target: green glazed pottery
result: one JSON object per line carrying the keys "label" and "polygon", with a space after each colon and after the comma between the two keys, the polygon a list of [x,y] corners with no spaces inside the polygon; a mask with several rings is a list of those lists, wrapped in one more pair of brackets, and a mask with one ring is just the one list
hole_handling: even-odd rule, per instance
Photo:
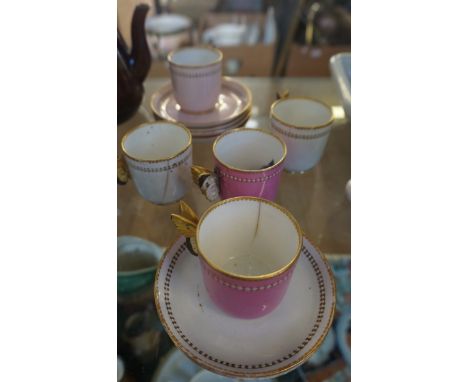
{"label": "green glazed pottery", "polygon": [[164,253],[164,249],[157,245],[149,241],[133,236],[119,236],[117,240],[117,264],[118,268],[117,277],[117,291],[119,295],[124,295],[134,293],[153,285],[157,266],[159,261]]}

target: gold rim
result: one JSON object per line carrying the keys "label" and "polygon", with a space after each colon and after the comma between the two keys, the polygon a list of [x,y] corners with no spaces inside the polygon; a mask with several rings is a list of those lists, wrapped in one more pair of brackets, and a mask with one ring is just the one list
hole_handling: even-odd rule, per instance
{"label": "gold rim", "polygon": [[[303,96],[304,97],[288,97],[279,99],[274,102],[273,103],[270,108],[270,116],[287,127],[291,127],[299,129],[317,129],[329,126],[333,123],[335,119],[331,107],[325,103],[315,98]],[[330,113],[330,119],[326,123],[318,125],[304,126],[299,126],[285,121],[279,118],[274,112],[274,108],[280,103],[289,100],[306,100],[315,102],[320,104],[326,108]]]}
{"label": "gold rim", "polygon": [[202,127],[194,128],[192,132],[193,135],[194,132],[212,131],[218,129],[228,129],[233,127],[239,124],[245,123],[252,115],[252,114],[249,110],[246,114],[233,121],[223,125],[212,127],[208,127],[204,128]]}
{"label": "gold rim", "polygon": [[[186,47],[182,47],[174,50],[169,53],[167,57],[167,61],[172,65],[183,68],[198,68],[209,67],[215,65],[219,63],[223,60],[223,55],[222,51],[216,48],[209,46],[202,46],[198,46]],[[188,65],[178,64],[173,61],[173,56],[177,53],[184,50],[195,50],[193,49],[210,50],[218,54],[218,58],[213,62],[207,64],[201,65]]]}
{"label": "gold rim", "polygon": [[226,370],[214,367],[191,353],[181,344],[173,334],[163,315],[159,299],[159,293],[158,282],[161,269],[165,259],[172,247],[181,237],[176,238],[166,250],[158,265],[157,273],[155,278],[154,291],[154,300],[157,312],[163,326],[166,332],[169,336],[176,347],[190,359],[195,363],[208,370],[222,375],[228,377],[241,377],[245,378],[260,377],[268,377],[281,375],[293,369],[307,361],[322,343],[328,333],[334,318],[336,306],[336,284],[329,262],[319,249],[302,233],[306,239],[319,254],[327,269],[332,287],[332,307],[330,315],[324,331],[312,348],[301,357],[295,361],[283,367],[268,372],[250,373],[226,372]]}
{"label": "gold rim", "polygon": [[213,263],[202,251],[199,244],[197,244],[199,254],[210,267],[222,274],[235,279],[249,281],[262,280],[274,277],[280,275],[288,270],[298,259],[301,253],[303,241],[302,229],[292,214],[285,208],[275,203],[265,199],[251,196],[239,196],[229,199],[223,200],[209,207],[201,216],[197,225],[196,238],[197,243],[200,243],[199,236],[200,228],[204,219],[215,209],[225,204],[231,203],[244,200],[251,201],[257,201],[272,206],[282,212],[289,218],[296,230],[298,235],[298,247],[294,256],[285,266],[273,272],[266,274],[252,276],[240,275],[222,270],[219,266]]}
{"label": "gold rim", "polygon": [[[223,133],[231,130],[232,126],[231,127],[227,126],[229,127],[224,127],[221,131],[215,132],[214,133],[210,132],[210,129],[206,129],[210,134],[205,133],[206,135],[202,134],[198,136],[196,132],[193,136],[194,140],[205,138],[216,138],[220,136]],[[245,125],[250,118],[250,116],[247,118],[242,120],[238,123],[236,123],[236,127],[238,125],[242,126],[238,128],[246,128]]]}
{"label": "gold rim", "polygon": [[[212,151],[215,158],[224,166],[232,170],[243,172],[254,173],[259,173],[276,168],[285,160],[287,153],[287,147],[285,143],[281,138],[274,134],[264,130],[258,129],[253,129],[242,127],[239,128],[231,129],[218,136],[214,142],[212,147]],[[263,169],[256,169],[252,170],[239,168],[229,165],[220,159],[216,154],[215,148],[219,141],[228,135],[235,133],[240,131],[255,132],[260,132],[273,137],[278,140],[281,144],[283,149],[283,154],[279,161],[271,166]]]}
{"label": "gold rim", "polygon": [[[223,76],[222,78],[221,87],[236,86],[240,87],[245,94],[247,101],[245,105],[237,114],[221,123],[225,124],[234,120],[244,114],[252,105],[252,94],[249,88],[240,82],[233,79],[231,77]],[[177,122],[175,119],[169,116],[166,118],[162,116],[158,110],[156,110],[155,101],[158,97],[161,99],[166,96],[167,93],[172,94],[172,85],[170,81],[164,85],[151,96],[150,105],[152,111],[158,119],[168,120],[172,122]],[[218,126],[220,122],[215,122],[208,126],[204,124],[191,124],[190,127],[209,127]],[[184,112],[183,110],[180,111]]]}
{"label": "gold rim", "polygon": [[[167,161],[175,158],[187,151],[191,147],[192,143],[192,136],[190,130],[186,128],[183,124],[177,122],[167,121],[158,121],[156,122],[144,123],[132,128],[128,130],[122,138],[121,143],[121,148],[125,156],[135,161],[140,162],[151,163],[155,163]],[[148,126],[157,125],[162,125],[160,124],[170,125],[174,125],[183,128],[188,135],[189,139],[187,145],[181,150],[177,153],[169,157],[165,158],[152,160],[139,158],[133,156],[128,153],[125,148],[124,144],[128,136],[133,132],[141,128]]]}
{"label": "gold rim", "polygon": [[201,111],[193,111],[185,109],[183,109],[179,104],[178,106],[180,107],[180,111],[181,111],[187,114],[194,115],[201,115],[206,114],[210,112],[212,112],[216,109],[217,103],[215,103],[215,105],[209,109]]}

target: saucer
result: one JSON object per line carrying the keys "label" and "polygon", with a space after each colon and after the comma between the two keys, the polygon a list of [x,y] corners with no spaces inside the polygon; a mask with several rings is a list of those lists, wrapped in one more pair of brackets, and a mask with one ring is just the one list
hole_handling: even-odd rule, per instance
{"label": "saucer", "polygon": [[190,130],[195,132],[202,131],[209,131],[215,129],[222,128],[226,126],[231,125],[238,124],[239,122],[248,118],[250,118],[251,114],[251,109],[249,108],[246,112],[239,116],[225,123],[222,123],[218,125],[210,126],[202,126],[190,127]]}
{"label": "saucer", "polygon": [[191,129],[191,133],[193,138],[213,138],[218,136],[228,130],[245,126],[251,115],[250,113],[244,117],[240,119],[236,119],[235,121],[225,125],[218,127],[200,129],[202,128]]}
{"label": "saucer", "polygon": [[249,112],[252,102],[252,98],[250,90],[238,81],[224,76],[222,80],[221,92],[217,102],[213,110],[203,113],[188,113],[181,110],[174,97],[171,83],[166,84],[153,94],[150,104],[153,112],[157,118],[164,119],[175,122],[179,122],[190,128],[199,127],[212,127],[222,125],[232,121]]}
{"label": "saucer", "polygon": [[224,376],[247,378],[262,378],[282,375],[308,360],[324,339],[332,323],[335,307],[335,285],[331,270],[323,255],[304,236],[304,245],[286,295],[278,307],[268,315],[255,319],[246,320],[228,316],[213,304],[207,293],[203,283],[199,260],[188,251],[185,237],[180,237],[169,247],[159,265],[155,286],[155,303],[162,324],[176,346],[195,363],[208,370]]}

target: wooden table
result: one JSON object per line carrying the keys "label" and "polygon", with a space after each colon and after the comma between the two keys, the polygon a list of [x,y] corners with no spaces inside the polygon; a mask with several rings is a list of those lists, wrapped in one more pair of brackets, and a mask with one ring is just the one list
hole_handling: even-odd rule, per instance
{"label": "wooden table", "polygon": [[[277,91],[288,89],[291,96],[298,95],[313,96],[333,106],[337,118],[321,161],[315,168],[304,174],[293,174],[283,173],[276,202],[290,210],[301,225],[307,237],[312,241],[326,254],[350,254],[351,240],[351,205],[345,195],[345,185],[351,177],[350,155],[351,138],[350,123],[345,120],[338,94],[330,78],[260,78],[237,78],[251,89],[253,97],[253,114],[247,124],[249,128],[269,129],[269,108],[275,97]],[[162,246],[167,246],[179,235],[170,220],[170,214],[178,211],[178,205],[158,206],[146,201],[140,197],[131,181],[127,185],[118,187],[118,235],[135,235],[154,242]],[[120,139],[129,128],[152,119],[149,103],[152,93],[169,80],[168,78],[147,80],[145,84],[145,98],[139,112],[131,119],[118,127],[118,149],[120,154]],[[209,168],[213,166],[211,143],[193,140],[193,163]],[[200,215],[210,204],[193,184],[184,199]]]}

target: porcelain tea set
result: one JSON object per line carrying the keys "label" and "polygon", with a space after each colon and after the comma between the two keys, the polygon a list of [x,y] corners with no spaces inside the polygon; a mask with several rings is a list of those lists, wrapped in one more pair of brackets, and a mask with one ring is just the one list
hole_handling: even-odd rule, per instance
{"label": "porcelain tea set", "polygon": [[199,139],[207,139],[212,138],[230,129],[244,125],[250,117],[252,102],[252,97],[249,89],[236,80],[222,76],[222,52],[216,48],[195,46],[176,50],[169,53],[167,60],[169,64],[171,82],[159,89],[151,98],[151,108],[156,118],[181,123],[190,129],[193,137]]}
{"label": "porcelain tea set", "polygon": [[[118,175],[123,184],[131,177],[140,196],[154,204],[163,205],[179,202],[180,213],[171,215],[172,222],[182,235],[168,248],[159,263],[154,291],[157,310],[163,326],[177,347],[194,362],[206,369],[225,376],[244,378],[266,378],[284,374],[307,360],[322,342],[332,322],[335,306],[335,284],[329,265],[318,249],[305,237],[299,224],[290,212],[275,202],[282,171],[302,172],[313,168],[321,158],[331,129],[333,115],[330,107],[312,98],[283,96],[272,104],[270,113],[271,131],[257,129],[239,128],[249,117],[252,103],[250,91],[237,81],[222,77],[222,54],[218,49],[203,47],[189,47],[171,52],[168,57],[171,73],[171,83],[158,90],[152,97],[151,106],[154,114],[164,120],[144,124],[131,129],[122,138],[121,145],[125,161],[118,162]],[[212,146],[214,170],[192,164],[192,137],[217,137]],[[193,181],[212,204],[200,217],[182,200],[190,186]]]}

